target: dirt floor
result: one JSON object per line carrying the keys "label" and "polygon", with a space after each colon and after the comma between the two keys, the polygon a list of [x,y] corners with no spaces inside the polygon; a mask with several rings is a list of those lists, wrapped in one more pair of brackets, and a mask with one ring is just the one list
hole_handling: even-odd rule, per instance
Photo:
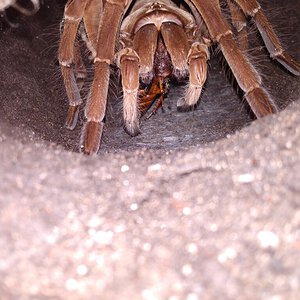
{"label": "dirt floor", "polygon": [[[59,20],[62,15],[62,5],[49,0],[36,16],[25,18],[13,15],[14,21],[19,23],[19,28],[9,28],[2,21],[0,31],[0,244],[0,300],[89,300],[100,299],[225,300],[229,299],[298,300],[300,293],[300,101],[300,79],[291,75],[269,59],[259,39],[253,43],[252,59],[263,75],[265,85],[282,110],[279,114],[254,121],[247,106],[237,95],[225,76],[218,58],[214,57],[210,63],[209,78],[200,104],[195,111],[182,113],[176,111],[176,101],[181,92],[181,87],[173,88],[165,104],[165,113],[160,111],[149,120],[143,120],[141,135],[132,139],[124,132],[120,119],[121,98],[111,93],[107,119],[102,146],[97,156],[89,157],[79,154],[79,138],[84,118],[82,113],[78,125],[73,132],[64,128],[67,103],[57,61]],[[300,1],[290,0],[288,8],[285,1],[261,2],[289,52],[300,61],[299,45]]]}

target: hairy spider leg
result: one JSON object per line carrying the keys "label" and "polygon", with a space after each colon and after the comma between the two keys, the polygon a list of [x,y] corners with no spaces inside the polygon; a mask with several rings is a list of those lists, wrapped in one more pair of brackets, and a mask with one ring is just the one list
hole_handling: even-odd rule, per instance
{"label": "hairy spider leg", "polygon": [[262,79],[256,70],[238,46],[231,31],[228,23],[222,14],[218,0],[192,0],[192,1],[203,18],[208,28],[208,30],[213,41],[219,43],[220,48],[227,62],[235,77],[240,88],[244,91],[246,99],[252,110],[258,118],[277,112],[278,108],[266,90],[262,86]]}
{"label": "hairy spider leg", "polygon": [[[61,37],[59,51],[59,60],[64,81],[66,91],[69,102],[69,107],[65,123],[67,128],[72,129],[76,126],[80,104],[83,102],[80,94],[80,87],[76,84],[81,76],[76,74],[78,70],[83,71],[83,67],[79,46],[76,41],[76,38],[79,26],[83,17],[86,1],[69,1],[65,7],[65,10],[63,24],[63,30]],[[78,74],[83,74],[80,71]]]}
{"label": "hairy spider leg", "polygon": [[235,0],[227,0],[227,3],[230,11],[232,23],[237,32],[237,38],[239,46],[240,49],[244,51],[248,49],[248,40],[247,25],[247,21],[245,15],[241,9],[234,1]]}
{"label": "hairy spider leg", "polygon": [[96,154],[99,148],[104,125],[104,120],[105,116],[110,73],[110,65],[112,64],[115,54],[116,38],[119,31],[119,26],[126,6],[130,4],[130,1],[126,0],[115,0],[111,1],[106,1],[105,3],[98,33],[98,38],[96,50],[96,56],[94,60],[95,66],[94,79],[85,109],[85,114],[87,122],[83,129],[81,137],[82,137],[81,149],[86,154]]}
{"label": "hairy spider leg", "polygon": [[234,0],[241,8],[246,15],[251,16],[254,20],[259,31],[270,54],[270,57],[276,60],[286,68],[290,72],[295,75],[300,76],[300,64],[290,55],[284,50],[277,36],[258,2],[255,0]]}
{"label": "hairy spider leg", "polygon": [[77,123],[79,108],[82,102],[80,91],[83,87],[86,76],[86,69],[83,62],[80,50],[80,46],[77,40],[78,33],[80,34],[82,39],[86,42],[87,47],[91,52],[94,58],[96,54],[96,42],[98,30],[98,26],[102,14],[103,8],[102,0],[95,0],[77,1],[69,0],[65,7],[64,18],[62,22],[63,31],[62,29],[59,51],[59,60],[69,103],[69,106],[66,118],[65,125],[70,130],[74,129]]}

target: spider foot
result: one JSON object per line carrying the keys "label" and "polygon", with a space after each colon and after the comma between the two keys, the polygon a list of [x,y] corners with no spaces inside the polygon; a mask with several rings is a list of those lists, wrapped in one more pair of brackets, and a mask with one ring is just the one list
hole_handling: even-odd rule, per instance
{"label": "spider foot", "polygon": [[100,123],[92,121],[88,121],[82,133],[82,137],[81,150],[84,154],[90,155],[93,154],[97,154],[98,151],[100,146],[100,142],[102,134],[104,124],[105,123],[101,122]]}
{"label": "spider foot", "polygon": [[179,100],[178,98],[177,105],[177,111],[180,112],[186,112],[195,110],[197,105],[195,104],[190,105],[186,103],[185,99],[184,98],[180,98]]}
{"label": "spider foot", "polygon": [[260,118],[270,114],[278,112],[278,109],[276,105],[265,90],[259,87],[252,90],[245,95],[246,99],[250,106],[252,110],[255,114],[257,118]]}
{"label": "spider foot", "polygon": [[129,135],[133,137],[136,136],[141,133],[140,124],[139,118],[134,120],[125,120],[124,123],[124,129]]}
{"label": "spider foot", "polygon": [[283,52],[273,57],[289,71],[293,74],[297,76],[299,76],[300,74],[300,64],[294,58],[284,51]]}
{"label": "spider foot", "polygon": [[79,105],[74,105],[76,106],[69,106],[69,108],[67,114],[65,125],[67,129],[73,130],[75,127],[77,123],[79,111]]}

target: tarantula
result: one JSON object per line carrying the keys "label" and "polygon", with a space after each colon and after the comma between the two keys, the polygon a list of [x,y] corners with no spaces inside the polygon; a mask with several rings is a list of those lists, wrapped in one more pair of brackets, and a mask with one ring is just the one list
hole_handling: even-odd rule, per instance
{"label": "tarantula", "polygon": [[140,133],[140,118],[150,106],[154,106],[150,116],[161,106],[168,87],[168,79],[172,76],[178,78],[188,77],[188,87],[184,98],[177,101],[178,108],[186,108],[196,105],[207,76],[207,62],[210,56],[209,49],[213,43],[218,43],[221,50],[236,80],[252,110],[258,118],[277,112],[277,107],[262,85],[260,76],[243,52],[247,46],[246,21],[247,16],[252,17],[272,58],[276,60],[294,75],[300,75],[300,64],[284,51],[281,44],[259,4],[256,0],[225,0],[231,12],[232,24],[237,33],[236,39],[230,25],[223,15],[219,0],[186,0],[179,6],[172,0],[69,0],[65,8],[59,52],[59,60],[69,103],[66,121],[66,126],[72,130],[77,122],[79,106],[83,103],[80,92],[86,73],[80,53],[80,47],[77,39],[78,31],[93,55],[95,68],[93,81],[85,108],[86,123],[83,130],[81,147],[86,155],[98,152],[104,123],[111,64],[116,64],[120,69],[122,78],[123,100],[123,116],[125,129],[132,137]]}

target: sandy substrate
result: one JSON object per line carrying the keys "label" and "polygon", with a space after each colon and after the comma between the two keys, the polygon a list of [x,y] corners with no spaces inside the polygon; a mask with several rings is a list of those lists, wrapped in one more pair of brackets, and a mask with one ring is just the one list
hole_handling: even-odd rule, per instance
{"label": "sandy substrate", "polygon": [[[282,110],[279,114],[253,121],[246,107],[223,76],[217,60],[212,59],[208,82],[201,103],[195,112],[181,113],[176,111],[176,98],[181,89],[175,88],[166,101],[165,113],[160,112],[142,125],[143,134],[131,139],[123,130],[119,121],[118,100],[111,96],[109,113],[101,150],[97,156],[87,157],[78,153],[80,130],[84,120],[82,114],[78,126],[72,133],[63,127],[67,105],[56,61],[58,20],[62,10],[53,4],[15,29],[6,29],[1,32],[0,56],[0,225],[0,300],[29,300],[157,299],[168,300],[233,299],[298,300],[300,293],[300,103],[300,81],[269,61],[264,50],[260,50],[256,62],[264,75],[265,84]],[[293,33],[299,21],[300,2],[290,1],[297,8],[286,21],[280,19],[280,24],[289,24],[278,30],[286,38],[289,51],[300,60],[299,34]]]}

